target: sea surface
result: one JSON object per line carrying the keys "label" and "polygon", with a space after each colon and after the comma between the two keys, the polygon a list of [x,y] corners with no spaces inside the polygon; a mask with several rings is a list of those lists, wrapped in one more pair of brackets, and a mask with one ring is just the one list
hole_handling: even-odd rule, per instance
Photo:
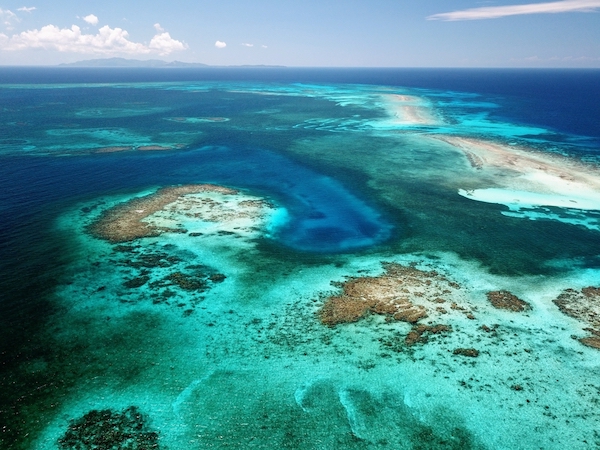
{"label": "sea surface", "polygon": [[[108,69],[2,67],[0,77],[0,449],[169,448],[358,449],[592,449],[600,444],[600,70],[321,69],[306,68]],[[144,219],[154,227],[150,234],[120,240],[93,230],[103,220],[117,221],[149,213],[135,206],[140,199],[158,199],[163,188],[192,185],[222,186],[237,193],[197,193],[162,206]],[[360,314],[331,323],[323,319],[328,306],[339,299],[340,314],[351,314],[351,288],[366,285],[357,302],[371,305]],[[411,322],[377,304],[406,302],[427,314]],[[522,308],[494,304],[498,296],[521,301]]]}

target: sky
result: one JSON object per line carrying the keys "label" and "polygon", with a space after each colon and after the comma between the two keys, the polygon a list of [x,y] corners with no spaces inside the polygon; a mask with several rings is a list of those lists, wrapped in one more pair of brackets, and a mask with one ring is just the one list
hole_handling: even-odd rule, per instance
{"label": "sky", "polygon": [[492,0],[217,0],[183,0],[131,2],[120,0],[88,0],[81,2],[66,0],[0,0],[0,65],[52,65],[89,59],[117,57],[206,63],[212,65],[274,65],[320,67],[521,67],[600,68],[600,0]]}

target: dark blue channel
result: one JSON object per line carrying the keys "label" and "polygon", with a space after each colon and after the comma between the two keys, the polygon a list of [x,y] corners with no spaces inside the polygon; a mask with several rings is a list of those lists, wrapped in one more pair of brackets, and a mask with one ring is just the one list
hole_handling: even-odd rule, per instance
{"label": "dark blue channel", "polygon": [[343,252],[374,245],[387,239],[391,232],[391,225],[363,200],[346,190],[342,184],[331,178],[320,174],[276,153],[260,149],[217,147],[206,147],[191,151],[129,156],[124,154],[60,158],[6,158],[0,168],[0,214],[4,217],[0,230],[2,237],[12,235],[9,231],[18,229],[44,205],[57,202],[64,205],[77,201],[119,192],[136,192],[150,187],[194,183],[214,183],[239,188],[244,188],[269,197],[287,209],[289,219],[273,236],[278,242],[295,249],[311,252]]}

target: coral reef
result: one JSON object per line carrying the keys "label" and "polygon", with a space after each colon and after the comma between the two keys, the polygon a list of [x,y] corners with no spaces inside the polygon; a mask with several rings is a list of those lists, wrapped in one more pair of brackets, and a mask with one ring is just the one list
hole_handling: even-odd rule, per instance
{"label": "coral reef", "polygon": [[58,441],[59,448],[63,449],[84,450],[118,450],[122,449],[135,450],[143,450],[160,449],[158,433],[149,429],[146,420],[137,407],[131,406],[120,412],[108,409],[104,410],[92,410],[79,419],[71,421],[67,431]]}
{"label": "coral reef", "polygon": [[150,300],[156,305],[160,304],[180,307],[187,306],[190,315],[195,306],[205,298],[197,294],[204,294],[217,284],[224,282],[227,276],[204,264],[189,264],[178,254],[167,253],[179,249],[166,245],[150,245],[136,244],[130,245],[118,244],[113,246],[113,250],[108,264],[112,267],[117,267],[123,275],[121,284],[105,285],[99,285],[95,291],[103,298],[110,298],[113,294],[122,303],[137,303],[141,301]]}
{"label": "coral reef", "polygon": [[327,298],[318,314],[321,323],[330,326],[358,321],[369,313],[384,315],[399,321],[415,323],[429,315],[429,310],[421,303],[442,303],[446,301],[439,296],[450,294],[449,288],[460,289],[459,285],[450,281],[435,271],[422,271],[411,265],[407,266],[395,263],[382,263],[386,273],[375,277],[366,277],[352,278],[341,284],[342,293]]}
{"label": "coral reef", "polygon": [[521,312],[530,309],[530,305],[526,302],[520,299],[516,296],[508,291],[502,290],[500,291],[491,291],[486,294],[487,298],[494,307],[498,309],[503,309],[516,312]]}
{"label": "coral reef", "polygon": [[473,348],[456,348],[453,352],[454,355],[458,355],[470,357],[478,357],[479,355],[479,351]]}
{"label": "coral reef", "polygon": [[452,331],[451,326],[439,324],[439,325],[430,326],[422,324],[414,326],[412,330],[408,333],[405,339],[405,343],[410,346],[419,343],[426,343],[428,340],[427,334],[434,334],[447,333]]}
{"label": "coral reef", "polygon": [[563,313],[578,320],[587,327],[583,329],[592,335],[578,339],[583,344],[593,348],[600,349],[600,287],[584,287],[579,291],[572,289],[566,289],[553,301]]}
{"label": "coral reef", "polygon": [[144,219],[178,200],[185,195],[206,192],[214,192],[226,195],[235,195],[237,191],[224,187],[206,184],[190,185],[161,188],[153,194],[133,199],[105,211],[98,220],[91,224],[88,229],[93,235],[113,243],[119,243],[131,241],[140,238],[160,235],[165,230],[143,221]]}

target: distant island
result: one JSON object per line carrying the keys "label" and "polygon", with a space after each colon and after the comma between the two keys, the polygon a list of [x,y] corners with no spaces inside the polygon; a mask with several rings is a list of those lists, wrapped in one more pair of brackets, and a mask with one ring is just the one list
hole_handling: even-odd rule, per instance
{"label": "distant island", "polygon": [[201,63],[190,63],[178,61],[167,62],[167,61],[153,59],[147,60],[141,60],[121,58],[112,58],[94,59],[79,61],[71,63],[63,63],[58,65],[62,67],[110,67],[133,68],[198,68],[221,67],[247,67],[270,68],[281,68],[286,66],[272,65],[247,65],[225,66],[212,66]]}

